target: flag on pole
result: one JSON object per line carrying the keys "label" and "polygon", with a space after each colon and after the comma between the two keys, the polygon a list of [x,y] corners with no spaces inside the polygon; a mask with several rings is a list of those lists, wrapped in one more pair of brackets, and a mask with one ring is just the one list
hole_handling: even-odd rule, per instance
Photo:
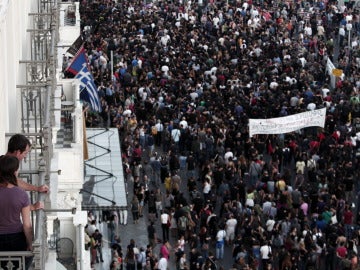
{"label": "flag on pole", "polygon": [[92,109],[92,110],[96,111],[101,112],[101,108],[100,97],[99,99],[97,88],[94,82],[94,78],[89,70],[87,63],[87,59],[84,48],[82,46],[75,56],[72,62],[66,71],[72,73],[80,82],[80,99],[89,103]]}

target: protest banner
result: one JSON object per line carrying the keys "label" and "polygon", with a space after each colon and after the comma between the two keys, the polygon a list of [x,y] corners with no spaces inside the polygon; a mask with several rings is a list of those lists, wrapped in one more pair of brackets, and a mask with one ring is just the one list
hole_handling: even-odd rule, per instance
{"label": "protest banner", "polygon": [[324,127],[325,124],[326,108],[314,110],[287,116],[275,118],[263,119],[249,119],[249,136],[251,137],[257,134],[280,134],[292,132],[300,129],[313,126]]}

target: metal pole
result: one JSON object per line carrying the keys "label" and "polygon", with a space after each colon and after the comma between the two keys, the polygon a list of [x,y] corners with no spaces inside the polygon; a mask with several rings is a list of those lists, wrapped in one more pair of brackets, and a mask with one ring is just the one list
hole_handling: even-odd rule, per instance
{"label": "metal pole", "polygon": [[114,75],[113,76],[114,72],[114,68],[113,55],[113,51],[112,49],[110,53],[111,65],[111,78],[110,76],[112,84],[114,83],[113,77]]}

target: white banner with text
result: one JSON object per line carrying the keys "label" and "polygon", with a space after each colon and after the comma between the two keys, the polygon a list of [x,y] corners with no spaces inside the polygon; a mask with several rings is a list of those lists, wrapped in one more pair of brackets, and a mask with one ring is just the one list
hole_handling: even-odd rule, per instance
{"label": "white banner with text", "polygon": [[280,134],[292,132],[304,128],[314,126],[322,127],[323,128],[325,124],[326,108],[314,110],[287,116],[275,118],[263,119],[249,119],[249,136],[251,137],[257,134]]}

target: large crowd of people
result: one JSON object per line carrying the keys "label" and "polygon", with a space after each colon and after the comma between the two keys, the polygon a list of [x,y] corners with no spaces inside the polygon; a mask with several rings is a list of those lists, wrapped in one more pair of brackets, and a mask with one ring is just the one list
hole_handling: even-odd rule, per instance
{"label": "large crowd of people", "polygon": [[[169,257],[169,238],[176,238],[175,255],[177,269],[211,269],[216,264],[221,268],[224,255],[224,246],[232,246],[233,269],[356,269],[360,239],[357,194],[359,190],[360,102],[359,42],[360,26],[359,10],[354,0],[342,4],[335,1],[269,1],[265,0],[213,1],[129,1],[89,0],[80,3],[82,37],[102,105],[101,114],[87,110],[86,120],[89,127],[116,127],[120,133],[125,180],[133,182],[129,203],[135,225],[146,211],[149,218],[149,246],[134,253],[134,245],[129,244],[127,250],[114,249],[113,269],[134,269],[140,253],[143,261],[137,264],[137,269],[166,269]],[[311,127],[285,134],[249,136],[248,119],[280,117],[326,107],[326,120],[324,128]],[[159,237],[154,233],[154,226],[161,226],[163,241],[160,258],[151,253],[151,249]],[[326,69],[328,59],[343,73],[333,81]]]}

